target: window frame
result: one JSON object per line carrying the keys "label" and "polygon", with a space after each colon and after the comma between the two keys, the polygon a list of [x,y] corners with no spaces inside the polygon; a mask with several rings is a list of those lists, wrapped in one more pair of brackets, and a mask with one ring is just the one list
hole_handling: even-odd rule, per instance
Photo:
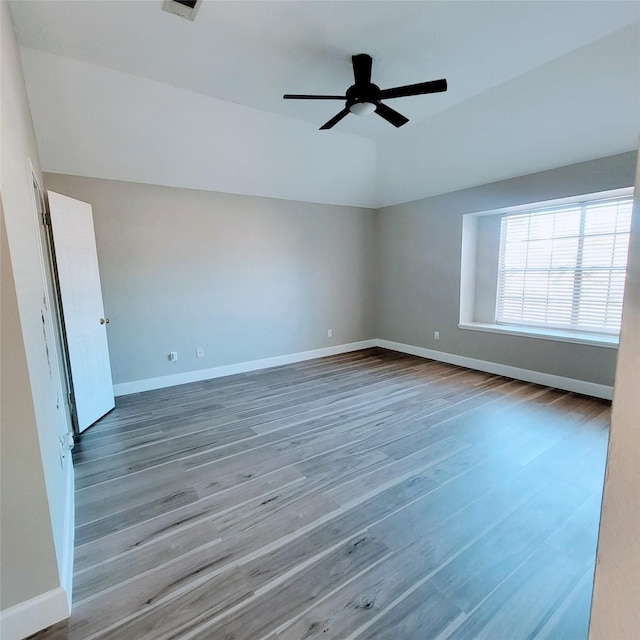
{"label": "window frame", "polygon": [[[477,320],[474,299],[477,287],[475,280],[476,265],[475,260],[477,245],[470,244],[469,239],[464,237],[468,234],[467,228],[476,228],[480,218],[490,216],[498,220],[508,214],[519,214],[568,205],[580,205],[584,203],[615,198],[632,197],[635,189],[631,186],[622,188],[522,204],[477,212],[470,212],[463,216],[460,306],[459,328],[478,331],[598,346],[608,348],[617,348],[619,337],[617,333],[604,333],[528,325],[497,323],[499,275],[501,255],[496,256],[495,278],[493,288],[495,292],[495,313],[492,321],[488,318]],[[498,251],[502,250],[500,237]]]}

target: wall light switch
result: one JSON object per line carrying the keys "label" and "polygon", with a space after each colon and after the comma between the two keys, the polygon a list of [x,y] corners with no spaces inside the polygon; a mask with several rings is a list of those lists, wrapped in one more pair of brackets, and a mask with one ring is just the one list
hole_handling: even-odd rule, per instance
{"label": "wall light switch", "polygon": [[196,356],[197,358],[201,358],[204,357],[204,349],[203,347],[200,347],[196,348]]}

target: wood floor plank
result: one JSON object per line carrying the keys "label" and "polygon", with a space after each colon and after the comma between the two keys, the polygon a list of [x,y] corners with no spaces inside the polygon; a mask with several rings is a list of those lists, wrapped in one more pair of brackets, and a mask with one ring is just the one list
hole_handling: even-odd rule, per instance
{"label": "wood floor plank", "polygon": [[452,640],[459,640],[473,638],[492,640],[499,638],[530,638],[539,633],[586,572],[584,567],[543,544],[514,572],[473,611],[465,619],[448,637]]}
{"label": "wood floor plank", "polygon": [[576,511],[585,500],[585,493],[568,485],[563,486],[555,483],[552,487],[548,486],[517,509],[435,574],[431,580],[435,587],[464,612],[469,613],[494,589],[516,569],[526,557]]}
{"label": "wood floor plank", "polygon": [[394,603],[397,597],[415,587],[432,568],[430,561],[426,556],[427,550],[421,540],[384,559],[347,584],[339,588],[332,594],[299,616],[276,630],[279,640],[312,640],[317,638],[336,639],[344,638],[368,625]]}
{"label": "wood floor plank", "polygon": [[578,583],[536,636],[540,640],[584,640],[588,637],[589,615],[593,586],[593,571],[591,567],[583,576]]}
{"label": "wood floor plank", "polygon": [[211,543],[220,540],[218,532],[209,519],[205,520],[187,529],[182,529],[178,534],[161,538],[145,546],[132,549],[131,553],[110,558],[107,562],[92,566],[85,570],[75,572],[73,584],[73,598],[76,603],[148,571],[152,571],[164,563],[179,558],[189,552]]}
{"label": "wood floor plank", "polygon": [[[461,612],[434,587],[430,582],[426,581],[413,591],[401,599],[399,603],[365,630],[355,636],[359,640],[412,640],[418,638],[437,638],[455,620],[462,616]],[[504,636],[516,638],[520,636]]]}
{"label": "wood floor plank", "polygon": [[80,437],[74,456],[76,476],[76,536],[74,607],[71,619],[36,634],[33,640],[190,640],[297,640],[318,638],[410,640],[556,638],[585,640],[608,432],[609,404],[600,400],[378,348],[117,398],[116,408]]}
{"label": "wood floor plank", "polygon": [[216,529],[222,538],[230,538],[272,519],[282,519],[286,512],[294,514],[298,525],[301,526],[337,509],[338,505],[324,494],[314,490],[315,485],[305,480],[294,483],[251,501],[244,503],[240,507],[231,509],[218,516],[213,520]]}
{"label": "wood floor plank", "polygon": [[77,486],[81,488],[130,474],[165,462],[172,461],[215,445],[219,445],[239,437],[248,437],[253,433],[247,428],[238,431],[239,433],[229,432],[217,434],[199,433],[187,435],[177,443],[162,441],[110,456],[78,464],[76,468]]}
{"label": "wood floor plank", "polygon": [[[221,563],[216,542],[208,546],[201,547],[174,560],[160,565],[153,572],[142,573],[127,582],[122,583],[109,590],[103,590],[75,605],[69,629],[69,639],[74,640],[86,640],[97,637],[119,637],[110,635],[110,629],[121,625],[126,620],[144,615],[151,610],[156,612],[156,617],[162,620],[163,616],[158,614],[166,603],[195,588],[202,583],[215,586],[214,592],[221,601],[225,602],[230,591],[234,598],[249,597],[251,590],[243,574],[236,567],[217,574],[210,571]],[[204,582],[200,576],[207,572],[207,578]]]}
{"label": "wood floor plank", "polygon": [[595,557],[598,535],[598,528],[602,496],[601,491],[597,491],[578,507],[564,523],[546,540],[549,545],[573,559],[588,565],[592,564],[591,559]]}
{"label": "wood floor plank", "polygon": [[340,504],[346,504],[360,496],[378,488],[395,479],[406,477],[426,472],[432,467],[468,449],[469,445],[454,438],[447,437],[423,448],[400,460],[385,460],[383,465],[374,465],[368,469],[362,469],[353,480],[349,480],[325,491],[330,498]]}
{"label": "wood floor plank", "polygon": [[197,502],[199,498],[196,492],[192,487],[184,490],[180,490],[158,499],[149,501],[143,505],[135,505],[120,511],[114,514],[110,514],[96,520],[77,526],[75,530],[75,536],[76,544],[81,545],[132,525],[149,519],[161,514],[172,511],[181,506]]}
{"label": "wood floor plank", "polygon": [[74,565],[76,571],[86,570],[99,563],[103,563],[146,546],[158,540],[173,534],[180,535],[184,529],[210,519],[223,510],[241,505],[248,500],[265,495],[303,477],[294,469],[290,467],[277,471],[265,478],[244,484],[229,492],[221,492],[137,524],[127,528],[121,528],[110,534],[102,536],[91,542],[80,545],[76,542]]}
{"label": "wood floor plank", "polygon": [[345,425],[367,424],[387,415],[393,415],[393,412],[384,410],[384,406],[380,405],[374,406],[367,405],[347,411],[343,411],[336,414],[326,414],[316,418],[307,418],[297,417],[293,419],[278,422],[277,427],[263,433],[258,433],[243,439],[238,439],[234,442],[210,449],[206,452],[193,457],[189,461],[190,468],[200,466],[229,456],[243,453],[259,447],[287,440],[294,437],[319,431],[327,431],[342,427],[345,431]]}
{"label": "wood floor plank", "polygon": [[143,429],[128,431],[124,430],[119,433],[91,441],[88,439],[78,441],[74,447],[74,456],[81,452],[91,454],[95,454],[95,457],[103,457],[122,450],[130,446],[136,446],[154,441],[163,437],[163,433],[158,425],[152,425]]}
{"label": "wood floor plank", "polygon": [[285,545],[280,545],[272,551],[259,557],[243,561],[241,565],[252,580],[252,584],[255,589],[261,588],[267,580],[273,579],[290,570],[298,563],[317,554],[354,535],[361,535],[364,529],[370,525],[396,511],[406,504],[433,488],[433,482],[421,476],[416,476],[380,493],[374,497],[360,503],[347,511],[341,509],[336,516],[311,529],[303,535],[296,538]]}
{"label": "wood floor plank", "polygon": [[[451,552],[452,547],[460,548],[472,541],[474,535],[480,535],[494,526],[545,487],[555,482],[564,470],[563,464],[570,464],[585,453],[579,450],[572,452],[558,446],[524,467],[513,461],[508,464],[491,458],[439,487],[386,520],[372,527],[372,532],[383,539],[394,551],[410,544],[421,536],[427,536],[441,555],[443,563]],[[589,495],[583,488],[582,496],[585,500]]]}
{"label": "wood floor plank", "polygon": [[191,488],[185,473],[184,466],[178,461],[152,467],[138,472],[132,481],[131,476],[125,476],[77,490],[76,495],[76,525],[84,524],[137,505],[143,505],[152,500],[161,498],[177,490]]}
{"label": "wood floor plank", "polygon": [[243,575],[237,570],[200,583],[188,590],[184,590],[170,601],[171,615],[159,614],[157,610],[146,611],[111,630],[96,636],[96,640],[107,638],[111,640],[158,640],[162,638],[183,638],[181,629],[190,627],[199,621],[230,609],[250,597]]}
{"label": "wood floor plank", "polygon": [[246,605],[210,624],[205,624],[194,634],[187,634],[183,631],[176,637],[199,639],[220,637],[229,638],[258,638],[272,631],[286,620],[300,612],[361,570],[388,554],[388,549],[382,542],[370,536],[363,535],[348,541],[317,562],[311,564],[267,592],[251,599]]}

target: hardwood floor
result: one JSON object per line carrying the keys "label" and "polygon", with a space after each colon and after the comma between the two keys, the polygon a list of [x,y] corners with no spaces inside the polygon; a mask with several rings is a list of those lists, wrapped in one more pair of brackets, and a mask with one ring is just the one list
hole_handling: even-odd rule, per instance
{"label": "hardwood floor", "polygon": [[378,349],[364,351],[120,398],[115,410],[84,434],[74,452],[76,475],[76,549],[72,618],[33,636],[39,640],[158,640],[181,639],[307,640],[317,638],[408,640],[554,638],[560,640],[586,640],[609,420],[608,402]]}

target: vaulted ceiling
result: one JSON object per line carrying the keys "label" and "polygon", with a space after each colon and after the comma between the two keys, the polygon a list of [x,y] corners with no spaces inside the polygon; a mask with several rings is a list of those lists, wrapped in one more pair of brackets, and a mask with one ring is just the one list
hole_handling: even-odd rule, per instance
{"label": "vaulted ceiling", "polygon": [[[162,11],[162,0],[128,2],[47,0],[11,3],[43,164],[46,170],[341,204],[385,205],[634,149],[640,133],[640,3],[623,1],[515,2],[205,1],[193,23]],[[447,77],[448,93],[397,99],[391,104],[412,121],[398,131],[378,117],[347,117],[332,131],[316,129],[343,106],[338,102],[283,101],[282,93],[342,93],[352,83],[351,54],[363,52],[373,55],[373,79],[381,88]],[[168,157],[173,153],[183,166],[172,170]]]}

